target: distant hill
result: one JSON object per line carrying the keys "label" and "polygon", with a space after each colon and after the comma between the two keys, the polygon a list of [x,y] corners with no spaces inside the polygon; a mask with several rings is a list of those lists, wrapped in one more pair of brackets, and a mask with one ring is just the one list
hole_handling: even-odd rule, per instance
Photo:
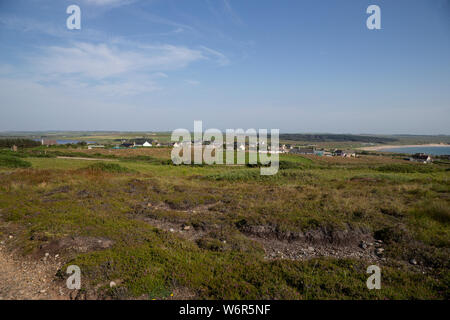
{"label": "distant hill", "polygon": [[354,142],[377,143],[389,143],[394,142],[399,140],[395,138],[382,137],[361,135],[339,134],[280,134],[280,140],[303,141],[316,142]]}

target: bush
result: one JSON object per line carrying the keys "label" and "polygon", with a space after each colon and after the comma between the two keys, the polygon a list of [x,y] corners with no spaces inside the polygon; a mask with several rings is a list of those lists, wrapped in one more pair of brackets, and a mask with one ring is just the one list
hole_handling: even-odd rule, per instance
{"label": "bush", "polygon": [[382,229],[375,231],[374,234],[375,239],[381,240],[386,243],[388,244],[405,242],[410,240],[410,237],[407,230],[403,227],[401,226],[397,226],[395,227],[386,227]]}
{"label": "bush", "polygon": [[257,180],[261,179],[261,176],[259,170],[247,169],[242,169],[240,170],[236,170],[220,173],[209,175],[206,176],[206,178],[219,181],[244,181]]}
{"label": "bush", "polygon": [[0,155],[0,167],[17,168],[27,168],[31,167],[31,163],[20,158],[11,156]]}
{"label": "bush", "polygon": [[11,148],[11,147],[15,145],[15,146],[23,148],[28,147],[36,147],[41,145],[41,143],[40,142],[28,139],[0,139],[0,148],[3,147]]}
{"label": "bush", "polygon": [[388,165],[384,165],[377,168],[376,170],[383,172],[388,172],[407,173],[430,173],[434,171],[436,169],[429,165],[421,165],[399,164],[390,164]]}
{"label": "bush", "polygon": [[126,168],[114,163],[109,163],[99,162],[101,163],[97,163],[90,165],[83,170],[86,170],[96,172],[121,173],[127,173],[134,172],[133,170]]}
{"label": "bush", "polygon": [[172,161],[170,160],[159,159],[151,156],[141,155],[136,155],[134,156],[126,157],[119,160],[124,161],[132,162],[139,161],[148,162],[148,163],[165,165],[170,164],[172,164]]}
{"label": "bush", "polygon": [[280,162],[279,160],[279,169],[283,170],[286,169],[300,168],[300,167],[299,163],[292,162],[292,161],[281,160]]}
{"label": "bush", "polygon": [[204,238],[198,239],[196,242],[197,244],[200,248],[212,251],[223,251],[225,246],[224,246],[223,242],[218,239],[210,238],[211,237],[206,237]]}

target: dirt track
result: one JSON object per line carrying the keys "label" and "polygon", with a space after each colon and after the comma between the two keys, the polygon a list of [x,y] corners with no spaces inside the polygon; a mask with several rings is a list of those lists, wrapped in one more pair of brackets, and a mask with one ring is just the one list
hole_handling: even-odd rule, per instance
{"label": "dirt track", "polygon": [[0,244],[0,300],[23,300],[55,299],[59,300],[64,299],[69,299],[67,293],[67,289],[63,288],[61,283],[56,283],[53,278],[61,264],[53,257],[49,257],[36,261],[28,260],[25,258],[21,261],[13,254],[8,252],[4,244]]}

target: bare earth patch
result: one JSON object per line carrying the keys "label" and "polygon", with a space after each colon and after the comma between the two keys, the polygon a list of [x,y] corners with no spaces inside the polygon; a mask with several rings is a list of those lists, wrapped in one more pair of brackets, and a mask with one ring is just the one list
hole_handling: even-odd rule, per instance
{"label": "bare earth patch", "polygon": [[55,281],[55,275],[62,265],[58,258],[48,256],[38,260],[33,260],[23,257],[20,258],[13,253],[8,251],[3,242],[0,246],[0,300],[13,300],[17,299],[30,300],[44,300],[42,299],[63,300],[70,299],[70,294],[63,281]]}
{"label": "bare earth patch", "polygon": [[41,245],[39,249],[35,255],[41,256],[46,254],[57,255],[75,253],[85,253],[91,251],[95,251],[109,248],[113,245],[113,241],[106,238],[94,237],[66,237],[61,239],[51,241]]}
{"label": "bare earth patch", "polygon": [[[378,248],[382,248],[382,242],[373,239],[371,235],[359,232],[340,233],[338,232],[331,236],[324,236],[323,230],[311,231],[301,235],[303,237],[296,237],[289,235],[285,238],[280,237],[280,235],[275,233],[271,234],[263,226],[259,226],[264,230],[260,233],[241,230],[247,238],[262,245],[265,252],[265,259],[270,260],[280,259],[299,260],[306,260],[317,257],[348,258],[353,258],[379,262],[383,259],[381,255],[376,253]],[[200,239],[207,234],[210,228],[196,228],[184,224],[166,221],[149,217],[138,217],[143,221],[163,230],[175,233],[187,240],[194,241]]]}

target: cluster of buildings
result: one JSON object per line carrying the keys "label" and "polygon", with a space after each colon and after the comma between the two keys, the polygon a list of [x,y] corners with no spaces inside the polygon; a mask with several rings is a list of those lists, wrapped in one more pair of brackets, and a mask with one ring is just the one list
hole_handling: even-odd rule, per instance
{"label": "cluster of buildings", "polygon": [[423,163],[426,164],[431,163],[433,160],[430,155],[428,155],[424,153],[417,153],[413,155],[409,158],[404,159],[406,160]]}
{"label": "cluster of buildings", "polygon": [[[334,157],[358,157],[354,151],[347,151],[339,149],[329,150],[317,149],[313,146],[294,146],[290,144],[282,144],[277,147],[268,145],[264,150],[258,150],[259,153],[286,153],[304,155],[312,155]],[[190,142],[161,143],[151,139],[135,139],[133,140],[122,140],[120,144],[113,147],[114,149],[161,146],[174,147],[178,147]],[[239,151],[254,150],[264,147],[265,141],[254,144],[234,142],[234,149]],[[431,163],[433,160],[431,156],[424,153],[417,153],[409,157],[403,159],[415,162],[426,163],[424,164]],[[191,141],[192,144],[199,143],[206,145],[220,146],[219,142],[209,141]],[[57,140],[42,139],[41,144],[46,146],[57,145]],[[105,145],[92,144],[88,145],[88,149],[105,148]],[[227,148],[227,144],[223,144],[223,149]]]}
{"label": "cluster of buildings", "polygon": [[128,141],[122,140],[121,144],[115,147],[116,148],[129,148],[142,147],[146,147],[161,146],[161,144],[151,139],[136,139],[132,141]]}
{"label": "cluster of buildings", "polygon": [[335,156],[340,157],[356,157],[356,153],[352,151],[344,151],[339,149],[335,149],[332,151],[328,151],[321,149],[316,149],[313,147],[298,147],[294,148],[290,148],[289,153],[295,154],[310,155],[327,156],[331,157]]}
{"label": "cluster of buildings", "polygon": [[[141,147],[146,147],[161,146],[161,144],[151,139],[136,139],[134,140],[121,140],[120,143],[112,147],[114,149],[125,149]],[[88,145],[88,149],[92,149],[105,148],[105,145],[93,144],[92,145]]]}
{"label": "cluster of buildings", "polygon": [[[270,145],[265,148],[265,141],[258,143],[242,143],[234,142],[234,150],[240,151],[253,150],[261,149],[262,146],[264,150],[258,150],[259,153],[268,153],[272,154],[279,153],[286,153],[306,155],[331,156],[350,157],[356,157],[356,153],[352,151],[345,151],[337,149],[331,151],[319,150],[312,146],[300,147],[293,146],[289,144],[284,144],[277,146],[272,146]],[[204,145],[214,145],[217,147],[221,147],[217,142],[203,141],[204,142],[196,141],[191,141],[192,144],[198,143],[202,143]],[[175,147],[183,146],[183,143],[190,143],[188,142],[176,142],[171,145]],[[225,143],[221,146],[225,149],[228,147]]]}

